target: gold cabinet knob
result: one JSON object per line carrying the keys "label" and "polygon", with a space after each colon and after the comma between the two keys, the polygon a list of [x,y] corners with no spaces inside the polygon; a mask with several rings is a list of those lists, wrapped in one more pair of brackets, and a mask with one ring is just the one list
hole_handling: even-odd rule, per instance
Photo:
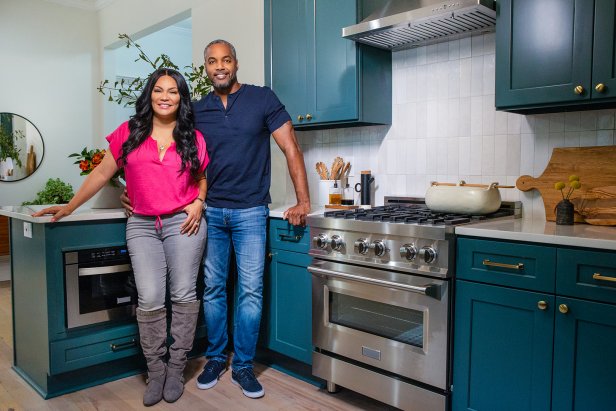
{"label": "gold cabinet knob", "polygon": [[584,88],[580,85],[579,85],[574,88],[574,90],[575,94],[580,95],[584,93]]}
{"label": "gold cabinet knob", "polygon": [[569,310],[568,306],[565,304],[560,304],[559,307],[559,311],[564,314],[567,314]]}
{"label": "gold cabinet knob", "polygon": [[605,85],[603,83],[599,83],[595,86],[595,90],[600,93],[604,92],[605,88]]}
{"label": "gold cabinet knob", "polygon": [[304,117],[302,115],[298,115],[297,118],[298,121],[300,122],[304,120]]}
{"label": "gold cabinet knob", "polygon": [[548,303],[545,301],[542,300],[538,302],[537,305],[540,310],[546,310],[548,307]]}
{"label": "gold cabinet knob", "polygon": [[306,118],[308,121],[312,120],[313,116],[309,113],[306,115]]}

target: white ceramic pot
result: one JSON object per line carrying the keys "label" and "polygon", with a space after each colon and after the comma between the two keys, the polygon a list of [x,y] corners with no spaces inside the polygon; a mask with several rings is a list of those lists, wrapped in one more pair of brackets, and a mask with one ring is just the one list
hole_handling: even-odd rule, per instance
{"label": "white ceramic pot", "polygon": [[489,214],[498,210],[501,204],[501,198],[499,190],[497,187],[498,183],[493,183],[488,186],[476,185],[464,185],[463,181],[456,185],[442,185],[434,183],[429,188],[426,193],[425,200],[427,206],[431,211],[447,213],[453,213],[477,215]]}

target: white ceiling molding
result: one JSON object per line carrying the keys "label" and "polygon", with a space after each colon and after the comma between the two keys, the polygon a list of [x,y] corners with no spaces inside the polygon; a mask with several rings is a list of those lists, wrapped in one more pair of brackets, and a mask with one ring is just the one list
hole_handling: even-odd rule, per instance
{"label": "white ceiling molding", "polygon": [[80,9],[92,11],[96,11],[100,10],[116,0],[45,0],[45,1],[69,7],[79,8]]}

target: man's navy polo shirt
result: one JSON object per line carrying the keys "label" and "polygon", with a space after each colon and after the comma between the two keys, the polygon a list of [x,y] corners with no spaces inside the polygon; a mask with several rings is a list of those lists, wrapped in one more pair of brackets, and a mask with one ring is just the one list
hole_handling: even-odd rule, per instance
{"label": "man's navy polo shirt", "polygon": [[207,199],[208,206],[223,208],[246,208],[269,204],[271,200],[269,193],[271,177],[270,135],[291,118],[271,88],[242,84],[238,91],[227,96],[227,108],[225,109],[220,98],[213,91],[194,104],[195,126],[204,135],[210,160],[206,171],[208,184]]}

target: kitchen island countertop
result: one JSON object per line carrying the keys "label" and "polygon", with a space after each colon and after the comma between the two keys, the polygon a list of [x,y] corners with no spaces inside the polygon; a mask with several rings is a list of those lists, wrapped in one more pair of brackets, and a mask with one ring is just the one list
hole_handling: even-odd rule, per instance
{"label": "kitchen island countertop", "polygon": [[[58,223],[68,222],[119,219],[126,218],[123,209],[93,209],[85,207],[80,207],[70,215],[61,219]],[[44,208],[49,207],[49,205],[32,205],[30,206],[0,206],[0,214],[8,217],[30,222],[35,223],[50,223],[52,215],[48,215],[40,217],[32,217],[32,214]]]}
{"label": "kitchen island countertop", "polygon": [[[93,209],[85,207],[80,207],[70,215],[65,217],[59,221],[59,223],[66,222],[85,221],[126,218],[123,209]],[[39,217],[32,217],[33,213],[50,205],[32,205],[30,206],[0,206],[0,214],[12,218],[35,223],[51,223],[51,215]],[[283,213],[294,204],[270,204],[270,217],[277,218],[283,218]],[[313,205],[310,215],[322,214],[325,209],[321,206]]]}
{"label": "kitchen island countertop", "polygon": [[590,224],[557,225],[553,222],[528,218],[491,221],[456,227],[455,231],[456,235],[463,235],[488,238],[560,245],[612,250],[616,250],[616,227],[589,225]]}

